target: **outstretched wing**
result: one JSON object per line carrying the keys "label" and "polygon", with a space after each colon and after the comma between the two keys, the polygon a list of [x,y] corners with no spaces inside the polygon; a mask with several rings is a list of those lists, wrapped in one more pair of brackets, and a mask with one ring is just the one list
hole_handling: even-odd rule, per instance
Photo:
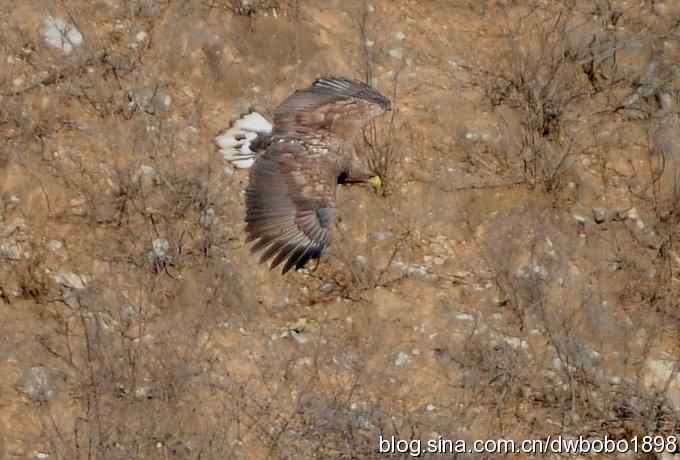
{"label": "outstretched wing", "polygon": [[[390,101],[380,93],[363,82],[336,77],[323,77],[314,81],[310,87],[297,91],[286,99],[274,112],[273,135],[302,135],[332,130],[339,134],[348,134],[361,127],[371,116],[390,109]],[[341,129],[333,128],[339,121],[342,125],[342,121],[348,118],[352,125],[346,133]]]}
{"label": "outstretched wing", "polygon": [[268,151],[258,158],[250,172],[250,182],[246,192],[246,230],[249,242],[257,240],[252,249],[253,253],[264,248],[260,263],[272,258],[271,269],[275,268],[285,260],[282,273],[303,267],[307,261],[320,257],[329,243],[331,227],[335,219],[335,195],[338,173],[321,158],[308,156],[301,146],[286,142],[273,144]]}

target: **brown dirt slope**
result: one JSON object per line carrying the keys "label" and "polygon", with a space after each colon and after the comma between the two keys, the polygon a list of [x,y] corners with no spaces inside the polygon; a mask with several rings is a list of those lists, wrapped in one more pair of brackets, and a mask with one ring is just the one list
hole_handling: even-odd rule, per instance
{"label": "brown dirt slope", "polygon": [[[212,0],[28,1],[0,5],[0,458],[113,459],[380,458],[378,435],[415,439],[542,439],[553,436],[623,439],[680,432],[680,168],[680,8],[672,0],[618,1]],[[362,185],[342,187],[332,249],[319,265],[284,277],[257,264],[243,238],[243,193],[248,174],[233,170],[217,152],[212,139],[250,106],[269,114],[287,94],[325,73],[367,79],[392,98],[396,110],[367,130],[355,149],[387,184],[379,194]],[[673,458],[662,453],[625,458]]]}

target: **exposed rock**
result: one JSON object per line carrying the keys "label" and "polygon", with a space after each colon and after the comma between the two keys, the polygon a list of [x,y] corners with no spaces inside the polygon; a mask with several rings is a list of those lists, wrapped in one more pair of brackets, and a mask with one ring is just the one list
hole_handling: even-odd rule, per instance
{"label": "exposed rock", "polygon": [[33,401],[40,402],[45,402],[53,399],[56,394],[56,390],[54,386],[48,369],[41,367],[34,367],[24,370],[22,386],[23,390]]}
{"label": "exposed rock", "polygon": [[607,211],[603,208],[597,207],[592,209],[593,218],[596,224],[599,224],[604,223],[607,217]]}
{"label": "exposed rock", "polygon": [[215,223],[216,219],[216,214],[214,208],[210,207],[210,208],[205,209],[201,215],[200,220],[201,225],[205,227],[209,227],[213,225]]}
{"label": "exposed rock", "polygon": [[162,258],[167,257],[167,253],[169,249],[170,245],[167,239],[155,239],[152,243],[152,252],[154,256],[158,258]]}
{"label": "exposed rock", "polygon": [[47,243],[47,247],[52,251],[57,251],[63,248],[63,244],[61,241],[57,240],[49,240]]}
{"label": "exposed rock", "polygon": [[390,49],[388,53],[389,53],[390,57],[394,58],[395,59],[401,59],[403,56],[403,50],[400,48],[392,48],[394,49]]}
{"label": "exposed rock", "polygon": [[394,361],[394,365],[399,368],[408,365],[411,359],[410,356],[406,353],[402,351],[401,351],[397,353],[397,354]]}
{"label": "exposed rock", "polygon": [[172,257],[168,253],[171,244],[165,239],[159,238],[152,241],[152,249],[147,254],[147,258],[151,263],[154,271],[159,272],[165,269],[172,261]]}
{"label": "exposed rock", "polygon": [[54,17],[50,15],[44,21],[43,35],[46,42],[49,46],[58,49],[66,55],[70,54],[74,48],[79,47],[83,42],[83,37],[79,30],[72,24],[67,22],[62,18],[58,17]]}
{"label": "exposed rock", "polygon": [[19,246],[15,244],[0,244],[0,259],[17,260],[21,260],[21,250]]}
{"label": "exposed rock", "polygon": [[57,283],[64,288],[70,289],[81,290],[85,289],[86,285],[86,281],[79,275],[72,272],[60,271],[52,275]]}

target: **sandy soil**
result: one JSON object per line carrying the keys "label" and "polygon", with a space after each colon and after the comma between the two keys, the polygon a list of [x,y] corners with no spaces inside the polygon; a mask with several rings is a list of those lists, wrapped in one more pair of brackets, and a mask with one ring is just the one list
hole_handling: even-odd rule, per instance
{"label": "sandy soil", "polygon": [[[680,121],[680,6],[669,0],[527,1],[155,0],[39,2],[0,5],[0,458],[81,459],[322,459],[379,458],[379,435],[411,439],[545,439],[552,436],[623,439],[680,433],[680,239]],[[243,193],[248,173],[232,169],[218,153],[212,139],[250,107],[268,114],[291,92],[325,73],[366,79],[392,98],[396,110],[357,143],[356,150],[386,181],[381,194],[361,184],[339,190],[339,219],[330,253],[315,267],[283,276],[259,265],[245,243]],[[606,455],[671,460],[673,452]],[[527,458],[486,453],[475,458]]]}

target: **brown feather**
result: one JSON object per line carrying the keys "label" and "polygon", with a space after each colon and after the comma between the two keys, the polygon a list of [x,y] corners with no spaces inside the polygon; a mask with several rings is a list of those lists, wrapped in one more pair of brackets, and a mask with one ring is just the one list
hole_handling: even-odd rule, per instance
{"label": "brown feather", "polygon": [[250,182],[246,192],[246,230],[248,243],[254,241],[252,252],[263,250],[260,260],[261,264],[270,260],[272,269],[284,263],[282,273],[303,267],[307,261],[320,257],[330,243],[330,236],[336,213],[335,194],[338,178],[352,158],[342,146],[363,127],[369,119],[389,109],[389,100],[362,82],[330,77],[317,80],[309,88],[293,93],[275,112],[272,136],[266,151],[258,156],[250,172]]}

